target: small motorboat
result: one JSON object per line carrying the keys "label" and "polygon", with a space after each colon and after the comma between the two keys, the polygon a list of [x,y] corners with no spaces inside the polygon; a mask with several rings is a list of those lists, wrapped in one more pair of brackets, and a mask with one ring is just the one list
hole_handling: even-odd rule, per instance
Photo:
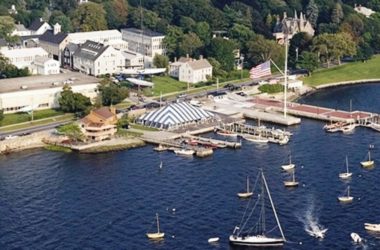
{"label": "small motorboat", "polygon": [[356,233],[352,232],[350,235],[352,239],[355,243],[361,243],[362,242],[362,238]]}
{"label": "small motorboat", "polygon": [[340,129],[343,133],[348,134],[353,132],[356,126],[355,124],[347,124],[349,125],[342,126]]}
{"label": "small motorboat", "polygon": [[219,241],[219,237],[212,237],[214,238],[210,238],[208,239],[208,243],[215,243]]}
{"label": "small motorboat", "polygon": [[195,151],[190,149],[177,149],[179,150],[174,150],[174,153],[178,155],[190,156],[194,155]]}
{"label": "small motorboat", "polygon": [[233,137],[237,137],[238,135],[238,134],[231,131],[225,130],[218,130],[216,133],[223,136]]}
{"label": "small motorboat", "polygon": [[380,224],[376,224],[366,223],[364,225],[366,230],[374,232],[380,232]]}

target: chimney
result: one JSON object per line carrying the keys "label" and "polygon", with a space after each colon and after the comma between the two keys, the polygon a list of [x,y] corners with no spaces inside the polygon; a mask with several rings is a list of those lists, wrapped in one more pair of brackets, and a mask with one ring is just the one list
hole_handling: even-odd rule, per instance
{"label": "chimney", "polygon": [[61,25],[57,23],[56,23],[53,28],[54,30],[53,29],[53,34],[56,35],[61,32]]}
{"label": "chimney", "polygon": [[203,59],[203,55],[200,55],[199,58],[199,60],[202,60]]}
{"label": "chimney", "polygon": [[41,16],[39,20],[41,21],[39,22],[43,22],[43,20]]}
{"label": "chimney", "polygon": [[177,62],[177,57],[174,57],[174,62]]}
{"label": "chimney", "polygon": [[189,58],[189,54],[186,54],[186,58]]}

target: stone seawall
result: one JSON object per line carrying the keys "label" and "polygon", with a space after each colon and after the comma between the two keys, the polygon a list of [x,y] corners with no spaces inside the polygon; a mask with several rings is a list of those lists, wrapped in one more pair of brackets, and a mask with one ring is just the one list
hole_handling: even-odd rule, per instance
{"label": "stone seawall", "polygon": [[41,141],[45,138],[47,138],[51,136],[51,135],[50,131],[44,131],[42,132],[34,133],[30,135],[22,136],[6,140],[0,141],[0,154],[9,153],[9,152],[18,151],[26,149],[42,147],[46,145]]}

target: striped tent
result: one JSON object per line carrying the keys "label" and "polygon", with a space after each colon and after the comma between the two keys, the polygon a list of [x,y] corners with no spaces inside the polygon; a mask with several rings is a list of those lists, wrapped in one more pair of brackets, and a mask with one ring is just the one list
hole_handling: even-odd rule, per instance
{"label": "striped tent", "polygon": [[138,120],[138,122],[146,126],[165,129],[176,127],[193,123],[201,122],[213,117],[213,114],[202,109],[198,107],[193,106],[186,102],[181,102],[179,103],[173,103],[159,109],[143,115]]}

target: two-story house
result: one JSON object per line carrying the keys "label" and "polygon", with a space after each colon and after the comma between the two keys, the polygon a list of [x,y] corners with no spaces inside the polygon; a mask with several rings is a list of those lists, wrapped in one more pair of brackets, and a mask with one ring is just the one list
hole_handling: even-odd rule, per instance
{"label": "two-story house", "polygon": [[96,76],[106,74],[111,74],[119,72],[125,65],[124,57],[120,51],[115,49],[111,46],[107,46],[101,43],[91,41],[87,41],[79,47],[75,52],[73,56],[73,64],[74,68],[82,72],[87,74]]}
{"label": "two-story house", "polygon": [[115,108],[105,107],[95,110],[91,111],[87,116],[80,120],[79,125],[84,136],[86,141],[100,141],[108,139],[112,137],[116,133],[117,129],[116,122],[117,124],[117,118]]}
{"label": "two-story house", "polygon": [[208,61],[201,56],[199,60],[192,59],[188,57],[182,57],[177,61],[169,65],[169,75],[173,77],[177,78],[181,81],[191,83],[195,83],[207,81],[209,77],[212,77],[212,65]]}
{"label": "two-story house", "polygon": [[52,27],[46,22],[41,18],[40,18],[33,21],[28,28],[31,32],[31,35],[40,35],[44,34],[47,30],[52,30]]}

